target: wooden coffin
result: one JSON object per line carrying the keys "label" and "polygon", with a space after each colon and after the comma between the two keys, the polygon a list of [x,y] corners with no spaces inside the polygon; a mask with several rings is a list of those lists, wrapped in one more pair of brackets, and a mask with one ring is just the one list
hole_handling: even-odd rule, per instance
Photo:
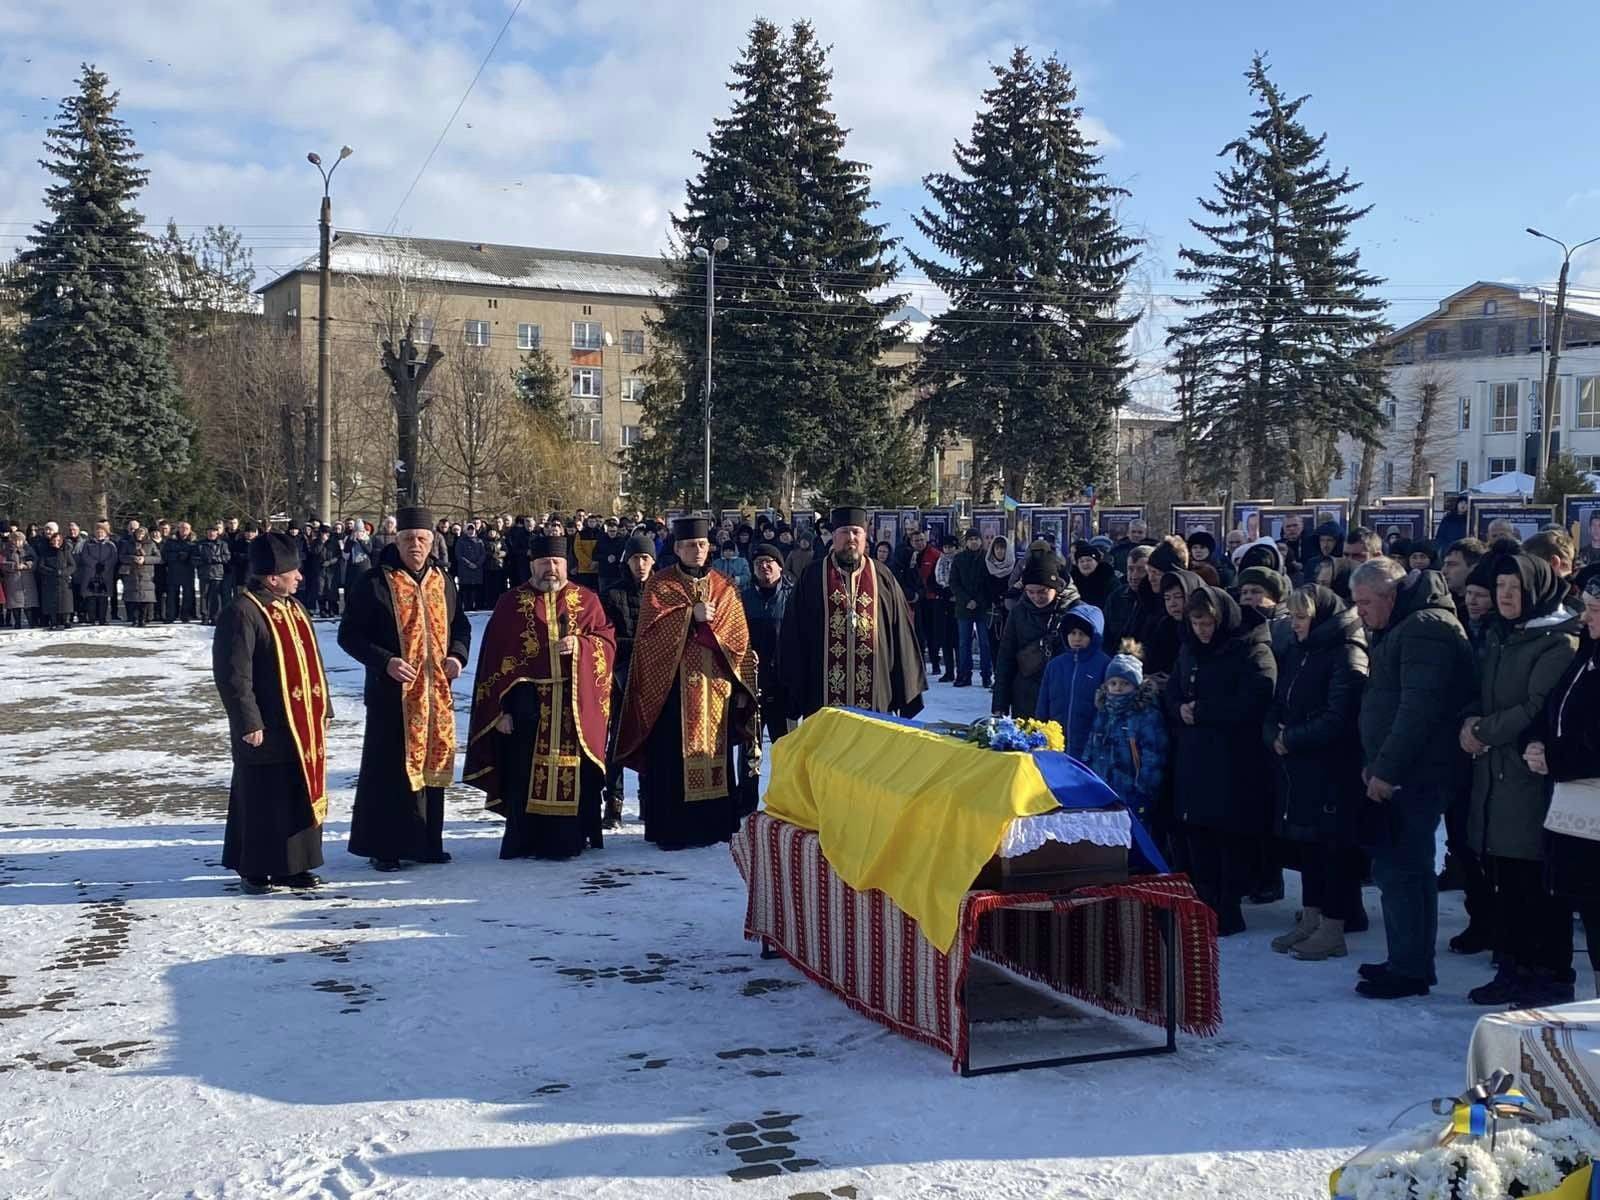
{"label": "wooden coffin", "polygon": [[1084,886],[1123,882],[1128,879],[1128,848],[1119,846],[1104,846],[1089,842],[1066,843],[1048,841],[1037,849],[1015,857],[1005,858],[996,855],[987,862],[974,881],[973,889],[1009,893],[1062,891]]}

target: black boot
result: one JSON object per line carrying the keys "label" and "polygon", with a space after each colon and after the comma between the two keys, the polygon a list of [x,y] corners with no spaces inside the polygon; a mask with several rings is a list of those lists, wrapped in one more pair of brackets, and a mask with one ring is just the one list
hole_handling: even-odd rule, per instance
{"label": "black boot", "polygon": [[243,893],[251,895],[268,894],[272,889],[271,881],[266,877],[240,877],[240,889]]}
{"label": "black boot", "polygon": [[380,859],[374,858],[369,860],[371,866],[377,871],[387,873],[396,872],[402,869],[399,861],[394,859]]}
{"label": "black boot", "polygon": [[415,861],[422,864],[435,865],[447,864],[453,861],[453,857],[449,852],[442,850],[428,853],[418,857]]}
{"label": "black boot", "polygon": [[1491,981],[1470,990],[1467,997],[1471,1003],[1484,1006],[1503,1006],[1515,1003],[1529,988],[1529,981],[1524,971],[1514,964],[1508,962],[1501,966],[1496,975]]}
{"label": "black boot", "polygon": [[1411,997],[1428,996],[1430,989],[1426,982],[1391,972],[1386,972],[1377,978],[1362,980],[1356,987],[1356,992],[1366,998],[1377,999],[1397,999]]}
{"label": "black boot", "polygon": [[292,875],[270,879],[271,884],[296,890],[304,890],[313,889],[321,885],[323,881],[320,877],[309,871],[305,871]]}
{"label": "black boot", "polygon": [[1468,926],[1460,933],[1449,939],[1448,948],[1453,953],[1464,955],[1476,955],[1492,948],[1492,939],[1488,931],[1476,923],[1469,921]]}

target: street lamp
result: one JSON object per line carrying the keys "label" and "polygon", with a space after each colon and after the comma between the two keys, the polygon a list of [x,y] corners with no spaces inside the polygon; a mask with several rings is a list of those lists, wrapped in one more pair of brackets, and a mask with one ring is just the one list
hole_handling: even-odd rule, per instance
{"label": "street lamp", "polygon": [[332,167],[324,169],[319,154],[310,151],[306,157],[321,175],[324,185],[319,222],[320,265],[319,280],[317,439],[318,457],[318,518],[323,522],[332,521],[331,458],[330,346],[329,315],[331,276],[330,262],[331,242],[331,208],[330,189],[331,179],[339,164],[353,153],[352,147],[342,146]]}
{"label": "street lamp", "polygon": [[1541,428],[1538,464],[1538,482],[1543,483],[1548,468],[1551,442],[1551,428],[1555,411],[1558,364],[1564,335],[1565,305],[1570,263],[1573,253],[1584,246],[1600,241],[1600,237],[1591,238],[1569,248],[1565,243],[1532,227],[1527,227],[1525,231],[1534,237],[1553,242],[1563,249],[1564,255],[1559,275],[1555,313],[1551,337],[1547,340],[1548,364],[1541,402]]}
{"label": "street lamp", "polygon": [[716,254],[726,250],[729,245],[728,238],[718,236],[709,247],[694,246],[694,255],[707,263],[706,306],[706,350],[703,417],[705,446],[704,479],[704,501],[707,512],[712,515],[711,462],[712,428],[711,424],[712,366],[715,260]]}

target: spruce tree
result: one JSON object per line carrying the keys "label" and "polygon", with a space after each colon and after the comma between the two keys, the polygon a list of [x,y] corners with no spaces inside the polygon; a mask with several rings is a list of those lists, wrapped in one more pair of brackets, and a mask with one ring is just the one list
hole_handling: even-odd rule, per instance
{"label": "spruce tree", "polygon": [[1046,499],[1072,494],[1105,478],[1111,469],[1113,411],[1126,400],[1127,336],[1139,315],[1122,313],[1122,294],[1142,241],[1124,232],[1113,207],[1126,192],[1108,182],[1093,142],[1085,137],[1070,71],[1053,56],[1039,63],[1018,46],[983,97],[968,143],[955,146],[955,171],[928,175],[924,181],[934,203],[912,219],[943,258],[910,256],[950,298],[950,308],[934,320],[916,375],[922,392],[913,410],[932,444],[952,434],[972,440],[978,464],[996,474],[1010,496]]}
{"label": "spruce tree", "polygon": [[29,441],[45,461],[86,465],[98,514],[107,515],[107,487],[117,475],[154,473],[181,468],[187,460],[191,428],[182,412],[167,343],[161,302],[152,283],[150,246],[133,203],[147,178],[126,125],[114,115],[118,98],[104,74],[85,64],[76,95],[65,98],[47,136],[45,169],[59,181],[46,188],[45,201],[51,216],[39,224],[20,260],[25,273],[18,387],[19,406]]}
{"label": "spruce tree", "polygon": [[1381,399],[1387,395],[1377,343],[1385,328],[1372,289],[1383,281],[1360,268],[1359,251],[1348,244],[1352,228],[1367,211],[1346,202],[1360,185],[1330,166],[1324,153],[1326,137],[1312,135],[1297,116],[1309,96],[1286,101],[1258,54],[1245,76],[1258,105],[1246,134],[1224,145],[1215,198],[1199,200],[1210,220],[1190,222],[1210,245],[1180,248],[1179,280],[1205,288],[1201,296],[1179,301],[1197,311],[1171,329],[1168,342],[1198,366],[1190,391],[1186,435],[1199,481],[1219,486],[1240,483],[1251,496],[1272,496],[1279,481],[1290,480],[1297,498],[1323,493],[1336,462],[1331,446],[1342,431],[1370,441],[1382,426]]}

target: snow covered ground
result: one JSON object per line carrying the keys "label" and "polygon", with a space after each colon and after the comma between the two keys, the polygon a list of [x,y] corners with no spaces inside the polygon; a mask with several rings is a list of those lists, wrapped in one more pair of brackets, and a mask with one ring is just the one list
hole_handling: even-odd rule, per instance
{"label": "snow covered ground", "polygon": [[[643,843],[638,825],[572,864],[498,861],[499,825],[466,789],[451,791],[447,836],[455,863],[379,876],[344,851],[361,732],[360,674],[320,624],[339,710],[332,746],[325,889],[310,895],[243,896],[218,864],[227,780],[226,727],[209,678],[209,630],[197,627],[0,633],[0,1197],[807,1197],[1320,1197],[1327,1171],[1413,1101],[1459,1090],[1474,1011],[1461,996],[1488,973],[1485,959],[1440,958],[1441,986],[1429,1000],[1379,1004],[1352,994],[1355,962],[1383,958],[1376,894],[1368,893],[1375,931],[1355,938],[1352,959],[1311,965],[1272,954],[1267,941],[1291,920],[1293,901],[1249,912],[1250,932],[1223,945],[1221,1036],[1182,1040],[1179,1055],[962,1081],[942,1055],[873,1025],[742,939],[743,887],[725,847],[667,855]],[[1045,1007],[1010,1036],[1119,1040],[1127,1031],[1095,1011]],[[986,694],[934,685],[930,716],[966,720],[984,711]],[[791,1150],[778,1177],[747,1179],[777,1157],[761,1148]],[[1448,898],[1441,938],[1461,928],[1457,896]]]}

